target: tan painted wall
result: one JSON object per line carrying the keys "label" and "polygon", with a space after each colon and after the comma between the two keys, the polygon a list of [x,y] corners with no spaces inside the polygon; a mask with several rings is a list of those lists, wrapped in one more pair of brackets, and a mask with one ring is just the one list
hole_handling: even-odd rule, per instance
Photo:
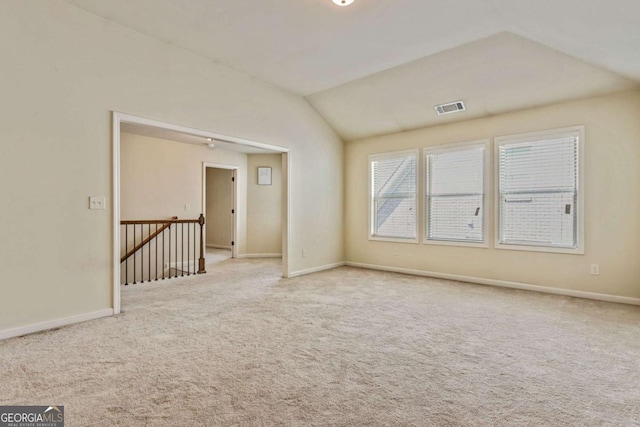
{"label": "tan painted wall", "polygon": [[[207,246],[213,245],[217,246],[230,247],[233,239],[233,188],[232,181],[233,171],[228,169],[211,168],[207,168],[206,174],[206,242]],[[241,216],[242,222],[246,223],[246,216]],[[244,177],[246,177],[246,168],[245,173]],[[246,154],[244,154],[246,160]]]}
{"label": "tan painted wall", "polygon": [[[0,210],[0,258],[4,266],[0,304],[0,330],[112,308],[112,179],[111,110],[209,131],[291,148],[291,271],[298,271],[343,260],[343,194],[334,190],[343,186],[342,175],[334,172],[343,168],[343,143],[304,99],[208,60],[84,11],[60,0],[0,1],[0,50],[2,57],[0,120],[0,198],[9,208]],[[107,211],[89,211],[89,195],[107,196]],[[300,248],[308,248],[308,257],[302,258]],[[328,209],[327,215],[317,215],[317,209]]]}
{"label": "tan painted wall", "polygon": [[[213,150],[195,145],[130,134],[122,133],[121,138],[121,218],[130,220],[147,219],[161,219],[175,216],[186,219],[196,219],[204,210],[202,206],[202,162],[238,166],[238,210],[246,213],[247,175],[247,154],[217,149]],[[246,215],[240,215],[238,225],[238,238],[239,250],[245,251],[246,245]],[[185,203],[192,207],[189,212],[185,211]]]}
{"label": "tan painted wall", "polygon": [[[517,112],[498,116],[346,143],[346,210],[345,227],[346,257],[348,261],[500,280],[631,297],[640,297],[640,183],[640,92],[633,92]],[[571,126],[586,124],[585,153],[585,232],[586,254],[578,255],[397,243],[368,241],[368,154],[407,149]],[[591,276],[588,269],[592,262],[600,265],[600,276]],[[489,235],[493,237],[493,223],[489,220]],[[394,248],[400,252],[398,256],[393,255]],[[419,216],[425,212],[420,206]]]}
{"label": "tan painted wall", "polygon": [[[247,185],[247,250],[248,254],[282,254],[282,154],[277,154],[248,154]],[[272,185],[258,185],[257,167],[272,167]]]}

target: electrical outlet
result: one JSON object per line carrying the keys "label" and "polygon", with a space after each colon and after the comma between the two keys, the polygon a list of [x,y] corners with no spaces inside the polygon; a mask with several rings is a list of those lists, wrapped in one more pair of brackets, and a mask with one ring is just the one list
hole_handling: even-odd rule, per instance
{"label": "electrical outlet", "polygon": [[105,210],[106,208],[106,204],[105,197],[95,196],[90,196],[89,199],[89,209],[92,210]]}
{"label": "electrical outlet", "polygon": [[302,249],[302,257],[306,257],[307,256],[307,252],[306,249]]}
{"label": "electrical outlet", "polygon": [[185,211],[188,212],[191,210],[191,205],[189,204],[185,204]]}
{"label": "electrical outlet", "polygon": [[591,264],[590,269],[590,274],[593,275],[600,275],[600,273],[599,264]]}

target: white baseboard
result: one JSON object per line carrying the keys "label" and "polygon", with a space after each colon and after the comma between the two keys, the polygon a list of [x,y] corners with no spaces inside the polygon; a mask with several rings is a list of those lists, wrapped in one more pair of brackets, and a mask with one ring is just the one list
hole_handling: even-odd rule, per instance
{"label": "white baseboard", "polygon": [[239,258],[249,258],[247,259],[256,258],[282,258],[282,254],[280,253],[261,253],[263,254],[257,253],[259,254],[240,254],[236,257]]}
{"label": "white baseboard", "polygon": [[113,309],[106,309],[98,311],[76,315],[68,317],[46,321],[24,326],[4,330],[0,330],[0,340],[29,334],[69,325],[105,317],[112,316],[114,313]]}
{"label": "white baseboard", "polygon": [[635,298],[566,289],[548,287],[530,284],[466,276],[420,270],[402,268],[353,262],[346,262],[345,265],[353,267],[384,271],[449,280],[516,289],[567,296],[595,300],[617,303],[636,305],[640,306],[640,298]]}
{"label": "white baseboard", "polygon": [[232,246],[217,245],[213,244],[207,244],[206,247],[211,248],[220,249],[224,249],[231,250],[232,248]]}
{"label": "white baseboard", "polygon": [[346,264],[343,262],[334,263],[303,270],[292,272],[288,275],[288,278],[292,278],[313,273],[332,269],[344,266]]}

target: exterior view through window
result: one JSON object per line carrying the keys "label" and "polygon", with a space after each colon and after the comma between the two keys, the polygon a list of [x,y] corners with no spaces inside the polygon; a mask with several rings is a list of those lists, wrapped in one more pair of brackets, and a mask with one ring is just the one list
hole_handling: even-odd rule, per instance
{"label": "exterior view through window", "polygon": [[417,151],[412,151],[370,156],[371,201],[371,237],[403,239],[415,240],[417,236]]}
{"label": "exterior view through window", "polygon": [[498,143],[499,181],[499,244],[575,249],[579,243],[579,169],[580,131],[567,134],[550,135],[537,139],[524,141],[503,139]]}
{"label": "exterior view through window", "polygon": [[485,154],[487,142],[477,144],[437,149],[425,149],[426,171],[426,241],[485,243],[484,221],[485,213]]}

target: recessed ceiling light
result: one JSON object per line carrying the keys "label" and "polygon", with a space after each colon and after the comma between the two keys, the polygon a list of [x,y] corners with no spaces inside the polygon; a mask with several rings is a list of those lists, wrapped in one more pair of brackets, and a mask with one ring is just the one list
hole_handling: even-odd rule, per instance
{"label": "recessed ceiling light", "polygon": [[341,6],[346,6],[350,5],[355,1],[353,0],[332,0],[336,5]]}
{"label": "recessed ceiling light", "polygon": [[213,138],[209,137],[207,137],[206,140],[210,142],[212,142],[215,140]]}

